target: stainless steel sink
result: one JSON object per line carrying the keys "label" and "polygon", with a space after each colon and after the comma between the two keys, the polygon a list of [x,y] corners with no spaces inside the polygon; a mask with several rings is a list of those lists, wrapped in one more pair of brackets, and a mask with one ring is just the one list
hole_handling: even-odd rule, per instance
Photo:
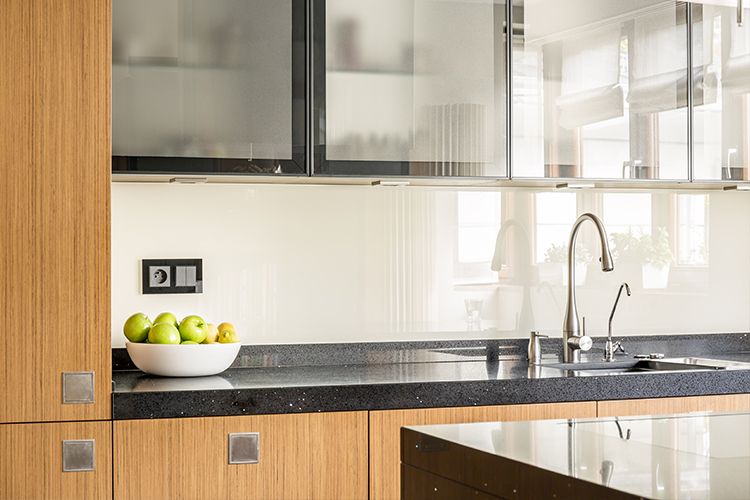
{"label": "stainless steel sink", "polygon": [[611,362],[592,362],[547,364],[541,366],[572,372],[577,375],[608,375],[665,372],[711,371],[720,370],[745,370],[750,369],[750,363],[690,357],[654,359],[634,359]]}

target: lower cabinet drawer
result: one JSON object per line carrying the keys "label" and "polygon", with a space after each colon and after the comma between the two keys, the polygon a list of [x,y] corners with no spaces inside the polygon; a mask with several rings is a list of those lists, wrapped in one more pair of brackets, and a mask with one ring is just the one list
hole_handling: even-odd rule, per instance
{"label": "lower cabinet drawer", "polygon": [[112,499],[112,453],[111,442],[112,422],[108,421],[88,422],[0,424],[0,499],[30,500],[53,499],[57,500]]}
{"label": "lower cabinet drawer", "polygon": [[184,499],[367,499],[367,411],[333,413],[118,421],[114,422],[114,500],[175,498]]}

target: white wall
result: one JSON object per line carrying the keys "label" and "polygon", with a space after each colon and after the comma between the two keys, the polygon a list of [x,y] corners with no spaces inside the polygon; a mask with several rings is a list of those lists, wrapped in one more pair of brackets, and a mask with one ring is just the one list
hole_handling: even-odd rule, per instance
{"label": "white wall", "polygon": [[[239,185],[180,185],[115,183],[112,189],[112,345],[123,346],[122,323],[133,312],[142,311],[153,317],[166,309],[180,316],[196,313],[213,322],[235,322],[245,343],[296,343],[506,337],[526,337],[531,327],[559,336],[564,304],[562,266],[537,263],[536,246],[535,191],[521,188],[489,191],[410,187]],[[678,229],[678,192],[656,191],[650,193],[653,225],[667,227],[674,242],[685,230],[705,234],[707,265],[672,266],[667,288],[642,289],[640,263],[618,264],[614,273],[601,273],[593,262],[587,268],[587,279],[577,287],[579,312],[586,316],[590,335],[604,335],[612,302],[622,279],[631,282],[634,296],[622,300],[614,325],[617,335],[671,333],[750,331],[750,196],[740,193],[712,192],[705,197],[706,229]],[[141,295],[140,290],[140,258],[202,258],[204,262],[204,293],[193,295]],[[601,211],[602,191],[583,191],[569,215],[560,213],[560,234],[567,232],[576,214],[584,210]],[[500,275],[489,268],[501,224],[517,227],[506,232],[498,259],[506,265]],[[481,326],[468,325],[464,301],[469,297],[482,300]],[[583,226],[579,239],[598,257],[592,225]],[[604,222],[622,218],[627,212],[603,214]]]}

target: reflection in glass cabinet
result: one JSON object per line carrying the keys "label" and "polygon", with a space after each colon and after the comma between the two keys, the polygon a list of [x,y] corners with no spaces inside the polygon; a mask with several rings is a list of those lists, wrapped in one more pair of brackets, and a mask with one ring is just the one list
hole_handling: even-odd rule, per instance
{"label": "reflection in glass cabinet", "polygon": [[380,175],[502,177],[506,175],[506,99],[505,28],[506,6],[503,1],[383,0],[328,0],[315,3],[314,21],[315,173],[327,175]]}
{"label": "reflection in glass cabinet", "polygon": [[750,180],[750,25],[747,18],[750,14],[750,2],[746,2],[744,26],[738,26],[736,8],[707,5],[693,5],[693,55],[694,65],[699,71],[694,77],[695,95],[706,95],[704,99],[695,102],[694,115],[694,168],[696,179],[713,180]]}
{"label": "reflection in glass cabinet", "polygon": [[514,0],[512,18],[514,29],[513,47],[512,172],[513,177],[560,177],[602,179],[662,179],[679,180],[688,178],[688,94],[687,7],[681,2],[666,2],[659,0],[569,0]]}
{"label": "reflection in glass cabinet", "polygon": [[304,0],[215,0],[211,2],[188,0],[114,0],[112,18],[113,170],[143,172],[262,174],[304,173],[305,59],[305,25]]}

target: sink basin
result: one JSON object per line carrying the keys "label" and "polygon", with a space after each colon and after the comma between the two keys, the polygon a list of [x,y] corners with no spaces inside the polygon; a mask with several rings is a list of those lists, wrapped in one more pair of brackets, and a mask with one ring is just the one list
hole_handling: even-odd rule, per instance
{"label": "sink basin", "polygon": [[643,373],[666,372],[708,371],[723,370],[737,370],[750,369],[750,363],[689,357],[681,358],[653,359],[634,359],[610,362],[555,363],[542,366],[573,372],[577,375],[605,375]]}

